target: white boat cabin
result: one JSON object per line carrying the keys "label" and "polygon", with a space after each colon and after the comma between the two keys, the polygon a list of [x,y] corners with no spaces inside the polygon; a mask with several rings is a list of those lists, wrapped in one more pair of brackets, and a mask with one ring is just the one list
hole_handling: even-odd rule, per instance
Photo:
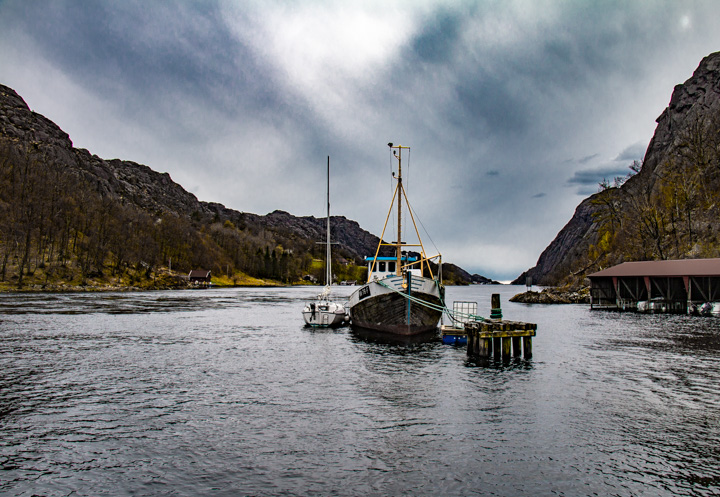
{"label": "white boat cabin", "polygon": [[[368,282],[376,277],[377,279],[381,279],[387,276],[395,275],[397,270],[397,257],[377,257],[374,269],[373,268],[373,261],[376,260],[372,257],[366,257],[365,259],[368,265]],[[415,266],[409,269],[411,275],[421,277],[422,275],[421,267]],[[401,259],[403,265],[417,261],[417,257],[410,257],[403,255]]]}

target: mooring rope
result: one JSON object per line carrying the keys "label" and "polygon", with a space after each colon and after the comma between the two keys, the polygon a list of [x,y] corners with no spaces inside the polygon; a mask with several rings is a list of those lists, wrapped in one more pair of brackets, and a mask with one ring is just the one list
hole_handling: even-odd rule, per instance
{"label": "mooring rope", "polygon": [[467,321],[473,320],[476,321],[487,321],[487,319],[482,316],[448,309],[441,297],[440,300],[443,305],[439,305],[431,303],[408,294],[388,285],[382,281],[375,281],[380,285],[403,296],[405,298],[416,304],[447,314],[449,318],[456,322],[464,323],[463,318]]}

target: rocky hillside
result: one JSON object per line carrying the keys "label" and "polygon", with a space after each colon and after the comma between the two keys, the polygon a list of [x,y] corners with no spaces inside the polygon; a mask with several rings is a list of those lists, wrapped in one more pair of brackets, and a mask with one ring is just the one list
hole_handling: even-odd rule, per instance
{"label": "rocky hillside", "polygon": [[513,283],[524,284],[528,275],[536,285],[580,284],[586,274],[624,261],[708,257],[720,257],[720,246],[717,235],[720,227],[720,51],[704,58],[692,76],[685,83],[675,87],[669,105],[658,118],[656,130],[641,164],[636,165],[637,173],[601,186],[600,192],[584,200],[577,208],[573,217],[540,256],[536,266],[521,274]]}
{"label": "rocky hillside", "polygon": [[[73,148],[71,138],[54,123],[43,116],[31,111],[23,99],[10,88],[0,85],[0,138],[19,144],[30,144],[37,150],[41,150],[44,159],[89,183],[102,196],[121,200],[151,213],[170,213],[187,218],[204,219],[218,217],[222,220],[231,219],[240,225],[291,233],[302,238],[325,239],[324,219],[309,217],[299,218],[281,211],[276,211],[266,216],[239,212],[217,203],[201,202],[195,196],[173,181],[168,173],[159,173],[144,165],[117,159],[105,160],[84,149]],[[376,247],[378,238],[361,228],[356,222],[338,216],[331,219],[337,233],[342,235],[343,248],[355,257],[360,258]]]}
{"label": "rocky hillside", "polygon": [[[105,160],[84,149],[74,148],[69,136],[50,120],[30,110],[24,100],[11,88],[0,85],[0,234],[0,282],[10,279],[21,287],[24,278],[41,269],[48,281],[76,266],[81,268],[84,277],[110,273],[119,275],[140,267],[148,276],[156,269],[171,262],[174,269],[181,271],[203,266],[219,273],[241,272],[256,277],[292,282],[317,268],[312,260],[323,255],[325,250],[315,242],[325,239],[325,218],[297,217],[282,211],[261,215],[237,211],[218,203],[200,201],[164,173],[159,173],[144,165],[117,159]],[[340,279],[359,279],[351,265],[363,266],[363,257],[374,253],[379,239],[344,216],[332,216],[332,237],[340,245],[334,250]],[[470,283],[474,277],[458,270],[453,282]]]}

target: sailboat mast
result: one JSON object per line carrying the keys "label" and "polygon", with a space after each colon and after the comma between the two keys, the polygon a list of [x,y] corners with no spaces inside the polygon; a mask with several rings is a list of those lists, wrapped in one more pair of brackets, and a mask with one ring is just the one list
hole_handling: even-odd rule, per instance
{"label": "sailboat mast", "polygon": [[329,286],[331,285],[331,251],[330,228],[330,159],[328,155],[327,160],[327,220],[326,243],[326,285]]}

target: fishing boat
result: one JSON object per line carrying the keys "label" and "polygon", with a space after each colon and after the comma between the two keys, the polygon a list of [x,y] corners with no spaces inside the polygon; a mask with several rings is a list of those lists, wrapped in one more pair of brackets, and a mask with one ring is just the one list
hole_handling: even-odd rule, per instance
{"label": "fishing boat", "polygon": [[330,219],[330,185],[329,181],[330,169],[330,159],[328,155],[327,168],[327,213],[326,236],[326,254],[325,277],[325,287],[315,300],[306,304],[302,312],[306,325],[316,327],[335,327],[343,325],[349,320],[347,312],[343,303],[332,301],[330,297],[332,281],[331,258]]}
{"label": "fishing boat", "polygon": [[[411,148],[388,143],[393,155],[397,160],[398,169],[397,176],[393,173],[396,183],[390,209],[374,256],[365,258],[368,265],[368,280],[350,296],[347,306],[353,327],[398,335],[408,336],[428,333],[436,329],[444,308],[444,287],[442,283],[441,271],[442,263],[440,254],[428,257],[423,246],[415,221],[415,217],[410,207],[402,180],[402,151]],[[417,237],[417,244],[412,244],[402,241],[402,205],[406,206]],[[390,243],[383,242],[388,223],[397,198],[397,240]],[[380,256],[381,247],[394,247],[394,256]],[[437,261],[438,274],[434,275],[430,264],[433,259]]]}

